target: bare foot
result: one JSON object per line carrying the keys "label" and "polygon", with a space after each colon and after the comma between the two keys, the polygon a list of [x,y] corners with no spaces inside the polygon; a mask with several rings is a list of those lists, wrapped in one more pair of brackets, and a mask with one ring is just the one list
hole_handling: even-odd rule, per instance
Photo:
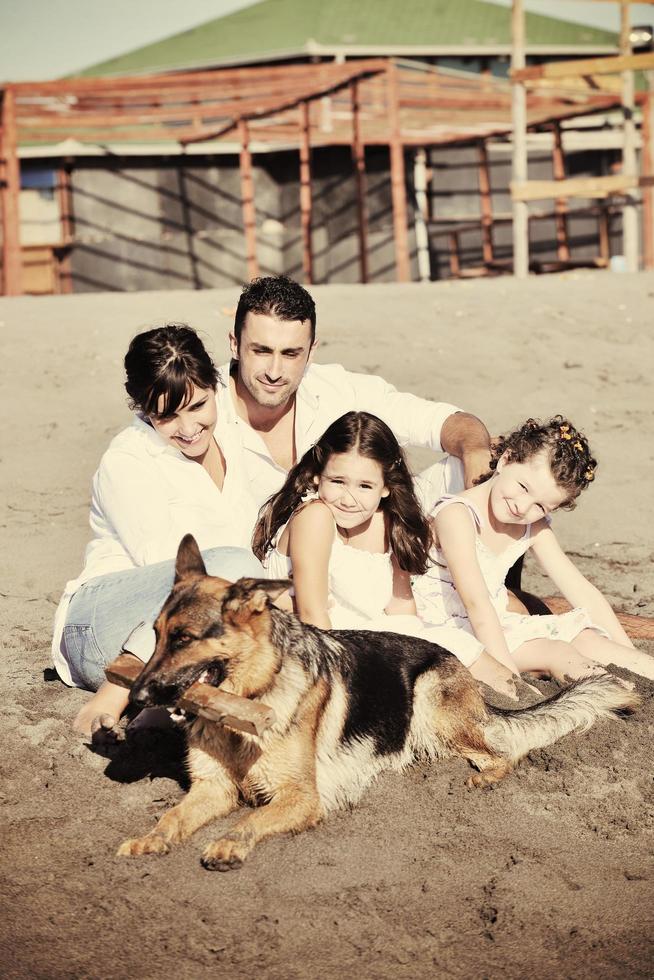
{"label": "bare foot", "polygon": [[73,724],[73,730],[78,733],[87,737],[103,737],[109,730],[113,729],[127,705],[129,696],[129,690],[105,680],[93,696],[78,713]]}

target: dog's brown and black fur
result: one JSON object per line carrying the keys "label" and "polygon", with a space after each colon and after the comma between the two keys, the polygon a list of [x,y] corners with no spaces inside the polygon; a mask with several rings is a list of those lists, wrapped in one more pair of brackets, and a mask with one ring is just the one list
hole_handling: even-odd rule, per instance
{"label": "dog's brown and black fur", "polygon": [[319,630],[274,607],[271,602],[289,583],[245,578],[234,584],[207,575],[195,540],[187,535],[178,552],[175,585],[156,622],[157,647],[134,687],[130,698],[138,705],[174,705],[182,693],[199,678],[232,693],[262,701],[276,711],[276,724],[260,737],[235,732],[199,717],[186,718],[191,789],[185,798],[161,818],[150,834],[123,842],[118,854],[164,853],[207,823],[236,809],[241,800],[255,807],[237,821],[230,831],[207,847],[201,860],[206,868],[222,870],[239,867],[258,842],[274,834],[307,830],[331,811],[355,802],[377,774],[386,769],[401,769],[419,756],[463,755],[478,771],[469,782],[479,786],[502,779],[530,749],[547,745],[568,732],[587,728],[598,716],[632,711],[639,699],[608,675],[581,681],[545,702],[521,711],[499,711],[485,704],[471,675],[452,654],[428,642],[388,633]]}

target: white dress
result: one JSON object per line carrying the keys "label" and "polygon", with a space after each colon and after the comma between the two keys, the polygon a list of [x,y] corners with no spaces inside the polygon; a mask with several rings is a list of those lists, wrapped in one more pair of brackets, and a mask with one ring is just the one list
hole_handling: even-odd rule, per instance
{"label": "white dress", "polygon": [[[382,617],[393,620],[403,618],[385,616],[384,610],[392,598],[393,574],[390,551],[385,553],[374,553],[350,547],[339,538],[334,521],[334,539],[328,565],[328,610],[333,629],[371,629],[370,623]],[[269,578],[292,577],[292,563],[290,557],[281,553],[275,546],[268,555],[264,563]],[[284,529],[284,525],[276,536],[278,541]],[[312,495],[306,499],[318,499]]]}
{"label": "white dress", "polygon": [[[334,522],[334,540],[328,565],[328,613],[333,629],[359,629],[377,632],[391,632],[424,639],[437,644],[452,652],[468,667],[480,653],[476,646],[471,651],[458,650],[458,629],[445,625],[430,625],[414,614],[387,615],[384,610],[391,600],[393,591],[393,572],[391,552],[373,553],[348,546],[339,537]],[[271,578],[292,578],[292,561],[274,546],[264,561],[265,573]],[[310,494],[304,500],[317,499],[317,495]],[[285,526],[276,534],[279,541]]]}
{"label": "white dress", "polygon": [[[484,543],[479,532],[484,523],[476,507],[467,500],[455,495],[447,495],[440,500],[432,512],[432,517],[445,507],[459,502],[466,506],[476,530],[476,551],[479,565],[491,599],[505,634],[508,647],[511,653],[528,640],[545,638],[570,642],[583,630],[591,628],[606,636],[606,631],[592,623],[586,610],[579,607],[561,615],[523,615],[507,611],[508,595],[504,582],[509,569],[530,547],[530,525],[526,526],[524,534],[499,554],[495,554]],[[484,648],[475,636],[464,605],[457,592],[442,552],[436,547],[431,556],[434,563],[425,574],[414,579],[413,588],[419,616],[428,624],[449,629],[456,648],[448,646],[464,663],[474,662]]]}

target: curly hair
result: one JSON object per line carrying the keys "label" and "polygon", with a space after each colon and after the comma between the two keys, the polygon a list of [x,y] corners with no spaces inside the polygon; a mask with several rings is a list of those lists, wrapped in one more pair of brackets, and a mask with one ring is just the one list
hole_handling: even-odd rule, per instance
{"label": "curly hair", "polygon": [[289,472],[284,486],[262,506],[253,538],[253,552],[262,561],[270,549],[280,528],[286,523],[301,504],[304,495],[315,488],[315,478],[320,476],[331,456],[356,450],[361,456],[374,460],[381,466],[384,483],[390,494],[381,500],[380,507],[385,512],[390,546],[400,568],[412,574],[424,574],[429,560],[430,530],[414,491],[412,477],[400,446],[390,428],[379,418],[368,413],[351,411],[333,422],[314,446],[310,448]]}
{"label": "curly hair", "polygon": [[545,422],[529,418],[520,428],[495,440],[491,450],[490,470],[475,481],[481,484],[493,476],[500,458],[506,454],[508,461],[522,463],[543,452],[547,455],[553,478],[560,489],[566,492],[567,498],[559,507],[570,510],[576,506],[576,498],[594,480],[597,467],[597,460],[592,456],[587,438],[560,414]]}

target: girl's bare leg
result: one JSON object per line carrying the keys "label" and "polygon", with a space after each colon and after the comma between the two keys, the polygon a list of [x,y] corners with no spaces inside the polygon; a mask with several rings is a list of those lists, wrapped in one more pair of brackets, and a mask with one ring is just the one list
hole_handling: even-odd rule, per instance
{"label": "girl's bare leg", "polygon": [[548,673],[556,680],[562,683],[577,679],[606,673],[602,665],[592,660],[590,655],[584,656],[572,644],[556,640],[542,639],[535,639],[523,643],[513,654],[514,659],[521,672]]}
{"label": "girl's bare leg", "polygon": [[629,670],[646,678],[654,680],[654,658],[647,654],[632,647],[628,647],[617,643],[599,634],[594,630],[589,629],[582,631],[571,643],[582,656],[604,665],[614,664]]}
{"label": "girl's bare leg", "polygon": [[108,731],[114,728],[123,712],[127,706],[129,697],[129,689],[105,681],[78,713],[73,724],[74,731],[89,737],[103,729]]}
{"label": "girl's bare leg", "polygon": [[513,700],[518,700],[515,684],[515,679],[510,671],[487,653],[483,651],[475,662],[470,666],[469,670],[475,679],[486,684],[501,694]]}

